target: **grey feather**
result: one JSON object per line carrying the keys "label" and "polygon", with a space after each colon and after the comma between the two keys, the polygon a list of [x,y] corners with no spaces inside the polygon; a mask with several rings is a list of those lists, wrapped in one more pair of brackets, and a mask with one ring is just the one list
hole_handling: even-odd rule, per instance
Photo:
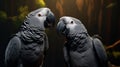
{"label": "grey feather", "polygon": [[95,50],[95,52],[101,65],[101,67],[107,67],[108,66],[107,61],[108,61],[106,52],[101,41],[97,38],[93,38],[93,46]]}
{"label": "grey feather", "polygon": [[20,52],[21,42],[19,38],[17,37],[13,37],[10,41],[6,50],[5,57],[5,63],[6,67],[15,67],[20,66],[16,64],[19,62],[19,58]]}
{"label": "grey feather", "polygon": [[26,15],[26,18],[20,28],[20,29],[10,41],[6,49],[5,56],[5,62],[7,67],[23,67],[21,66],[26,67],[38,67],[42,66],[43,62],[45,59],[46,51],[48,50],[49,46],[48,42],[48,38],[45,32],[45,28],[48,28],[52,26],[49,26],[50,24],[53,25],[54,23],[54,19],[55,21],[54,15],[50,9],[48,8],[41,8],[36,10],[35,10],[29,13],[27,17]]}
{"label": "grey feather", "polygon": [[[58,33],[59,33],[66,37],[67,39],[66,45],[65,43],[64,46],[64,54],[65,62],[67,63],[67,67],[108,67],[106,66],[107,64],[107,60],[106,60],[107,58],[106,53],[103,47],[103,44],[99,41],[101,40],[95,39],[94,39],[90,36],[89,35],[86,28],[85,27],[80,20],[77,19],[72,17],[66,16],[62,17],[61,17],[57,25],[57,29]],[[101,61],[103,62],[101,65]]]}

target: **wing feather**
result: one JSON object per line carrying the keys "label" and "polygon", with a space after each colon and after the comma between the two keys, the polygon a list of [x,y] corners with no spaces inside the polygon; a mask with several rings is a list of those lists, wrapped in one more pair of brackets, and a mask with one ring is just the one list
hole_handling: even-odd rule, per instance
{"label": "wing feather", "polygon": [[96,54],[98,58],[98,61],[101,63],[99,64],[103,66],[101,67],[107,67],[108,63],[107,65],[108,61],[107,63],[107,55],[102,43],[98,38],[93,38],[93,46]]}
{"label": "wing feather", "polygon": [[21,42],[19,38],[15,36],[15,37],[12,38],[9,42],[5,52],[5,63],[6,67],[15,67],[17,64],[19,57],[20,52]]}

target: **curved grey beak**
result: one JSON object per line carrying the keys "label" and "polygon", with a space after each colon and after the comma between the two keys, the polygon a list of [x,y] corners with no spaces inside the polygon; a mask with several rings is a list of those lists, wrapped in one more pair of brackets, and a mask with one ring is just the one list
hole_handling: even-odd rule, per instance
{"label": "curved grey beak", "polygon": [[58,21],[57,28],[57,33],[60,34],[64,34],[65,32],[66,26],[61,20],[59,23]]}
{"label": "curved grey beak", "polygon": [[44,25],[46,28],[50,27],[54,27],[55,21],[55,17],[53,13],[51,12],[50,11],[46,18],[46,20],[44,24]]}

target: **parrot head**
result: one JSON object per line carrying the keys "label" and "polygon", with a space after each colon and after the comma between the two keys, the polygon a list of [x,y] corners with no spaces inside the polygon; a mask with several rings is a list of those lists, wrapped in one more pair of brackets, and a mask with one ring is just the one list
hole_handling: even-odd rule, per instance
{"label": "parrot head", "polygon": [[87,34],[87,30],[80,20],[77,19],[72,17],[66,16],[62,16],[64,17],[61,17],[57,25],[57,32],[60,34],[67,36],[69,35],[73,35],[85,33]]}
{"label": "parrot head", "polygon": [[45,7],[46,8],[40,8],[29,13],[27,17],[26,15],[26,20],[24,21],[24,25],[22,25],[27,27],[28,24],[29,26],[30,27],[36,27],[42,29],[40,30],[45,30],[45,28],[53,27],[55,22],[55,17],[51,10],[50,9]]}

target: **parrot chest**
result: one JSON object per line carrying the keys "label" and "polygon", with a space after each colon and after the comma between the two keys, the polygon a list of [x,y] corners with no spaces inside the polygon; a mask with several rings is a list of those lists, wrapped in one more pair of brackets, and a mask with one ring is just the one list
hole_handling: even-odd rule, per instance
{"label": "parrot chest", "polygon": [[93,48],[89,48],[89,49],[85,51],[80,53],[76,51],[71,51],[70,54],[71,60],[73,67],[98,67],[98,63],[96,59],[95,55],[92,49]]}
{"label": "parrot chest", "polygon": [[25,44],[22,45],[21,50],[21,56],[22,60],[27,61],[35,61],[43,57],[44,45],[43,44],[31,43],[32,44],[23,45]]}

